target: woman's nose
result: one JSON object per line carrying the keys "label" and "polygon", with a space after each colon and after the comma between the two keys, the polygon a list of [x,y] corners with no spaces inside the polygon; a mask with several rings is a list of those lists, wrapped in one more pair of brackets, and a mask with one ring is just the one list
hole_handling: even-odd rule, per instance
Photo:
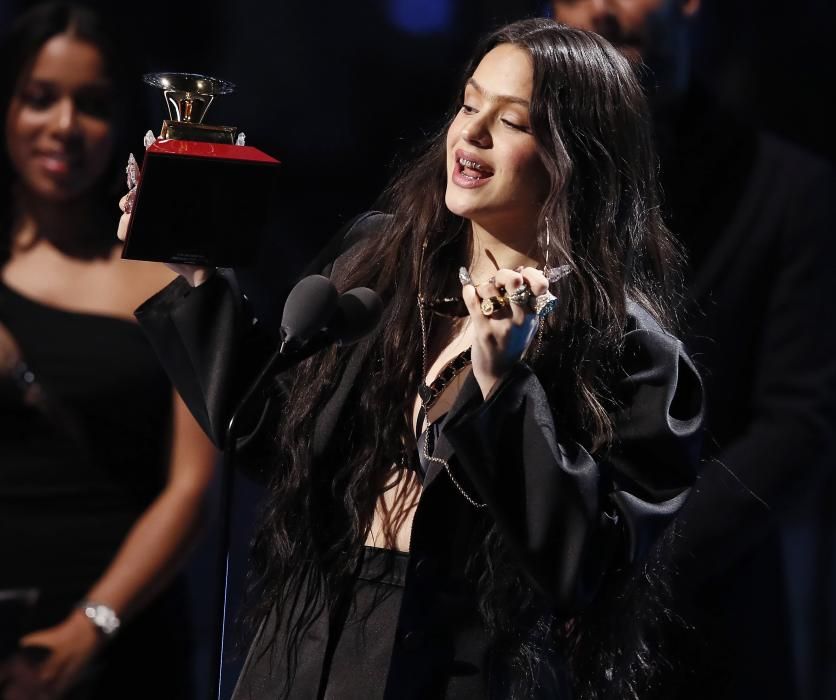
{"label": "woman's nose", "polygon": [[464,128],[462,132],[463,139],[467,142],[483,148],[491,146],[491,137],[487,122],[481,115],[475,115]]}
{"label": "woman's nose", "polygon": [[67,96],[58,101],[55,105],[53,116],[51,122],[52,129],[56,135],[66,138],[71,138],[77,136],[79,132],[79,116],[77,107],[74,101],[71,97]]}

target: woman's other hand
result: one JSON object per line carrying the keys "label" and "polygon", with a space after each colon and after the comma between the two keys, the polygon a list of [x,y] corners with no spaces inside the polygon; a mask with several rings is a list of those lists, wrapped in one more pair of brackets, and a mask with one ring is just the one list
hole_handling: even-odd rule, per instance
{"label": "woman's other hand", "polygon": [[[471,353],[472,370],[485,398],[516,362],[522,358],[537,330],[539,319],[528,302],[521,304],[511,302],[507,297],[526,284],[534,298],[548,291],[548,281],[542,272],[534,268],[526,267],[516,270],[500,269],[492,280],[479,286],[478,292],[472,283],[463,285],[463,297],[473,323],[473,337]],[[491,315],[484,315],[482,308],[483,299],[504,298],[504,304]]]}
{"label": "woman's other hand", "polygon": [[[41,694],[33,697],[59,698],[77,682],[96,655],[103,643],[102,637],[81,610],[74,610],[64,621],[53,627],[31,633],[20,640],[20,646],[24,648],[33,647],[49,650],[49,654],[37,666],[37,689]],[[32,683],[32,678],[26,682]]]}
{"label": "woman's other hand", "polygon": [[[126,239],[131,217],[136,197],[139,170],[132,153],[131,153],[126,170],[129,190],[119,201],[119,206],[122,212],[117,229],[117,236],[123,243]],[[190,286],[197,287],[208,279],[215,272],[213,268],[184,264],[166,263],[164,264],[187,281]]]}
{"label": "woman's other hand", "polygon": [[38,663],[26,650],[17,652],[0,662],[0,700],[54,700],[54,696],[40,680]]}

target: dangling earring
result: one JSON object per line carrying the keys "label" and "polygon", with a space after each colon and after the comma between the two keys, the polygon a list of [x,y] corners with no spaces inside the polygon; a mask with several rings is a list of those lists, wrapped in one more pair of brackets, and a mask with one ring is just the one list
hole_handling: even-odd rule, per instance
{"label": "dangling earring", "polygon": [[545,216],[545,244],[543,252],[544,265],[543,272],[550,284],[554,284],[568,274],[571,270],[570,266],[566,264],[552,268],[549,262],[550,254],[550,219]]}
{"label": "dangling earring", "polygon": [[[549,264],[550,244],[550,221],[548,217],[544,217],[545,229],[545,243],[543,253],[544,264],[543,269],[543,273],[548,279],[550,268]],[[546,323],[545,315],[538,318],[538,326],[536,336],[536,343],[533,352],[533,359],[538,359],[541,355]]]}

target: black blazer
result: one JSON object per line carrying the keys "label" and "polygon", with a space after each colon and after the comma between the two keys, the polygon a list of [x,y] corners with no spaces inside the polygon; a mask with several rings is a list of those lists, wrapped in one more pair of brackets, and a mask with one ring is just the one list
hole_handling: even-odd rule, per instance
{"label": "black blazer", "polygon": [[[557,432],[545,391],[534,373],[521,361],[486,401],[471,375],[443,422],[435,455],[447,459],[458,480],[487,507],[545,604],[567,619],[592,599],[606,570],[639,560],[684,502],[694,478],[702,413],[702,383],[679,342],[638,305],[629,301],[622,374],[611,389],[620,407],[613,416],[617,443],[603,462]],[[488,640],[472,609],[473,601],[450,593],[464,578],[465,538],[456,536],[472,527],[478,512],[462,496],[441,467],[429,470],[413,524],[410,558],[385,693],[386,698],[487,697],[491,691],[486,673],[462,673],[461,668],[484,669]],[[220,445],[226,418],[245,380],[258,366],[252,362],[263,350],[237,291],[226,276],[219,275],[195,290],[178,280],[143,305],[136,314],[186,401],[209,435]],[[315,458],[322,458],[340,422],[351,388],[362,379],[359,374],[371,340],[356,346],[332,397],[316,421]],[[279,692],[281,651],[263,654],[267,640],[259,636],[241,677],[237,696],[273,697]],[[358,219],[325,257],[331,257],[368,235],[379,235],[382,214],[368,214]],[[354,689],[344,697],[381,697],[381,688]],[[314,673],[309,686],[314,690],[319,679]]]}
{"label": "black blazer", "polygon": [[[662,155],[664,182],[673,231],[687,244],[690,260],[688,286],[692,303],[686,344],[704,379],[707,400],[705,458],[694,493],[676,519],[678,538],[669,554],[682,575],[678,584],[680,611],[694,627],[703,650],[687,652],[701,679],[677,697],[730,699],[793,698],[797,667],[793,657],[790,621],[798,612],[789,606],[785,581],[799,574],[785,568],[778,531],[787,511],[809,502],[824,477],[832,480],[836,434],[836,293],[836,174],[832,165],[725,112],[708,92],[695,85],[677,120],[660,127],[670,140]],[[801,622],[812,643],[809,668],[816,676],[830,659],[826,645],[815,643],[824,633]],[[814,626],[823,624],[817,600]]]}

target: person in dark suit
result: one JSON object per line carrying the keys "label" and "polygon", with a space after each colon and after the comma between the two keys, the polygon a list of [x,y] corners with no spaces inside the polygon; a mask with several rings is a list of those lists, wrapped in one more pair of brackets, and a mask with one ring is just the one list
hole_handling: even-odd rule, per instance
{"label": "person in dark suit", "polygon": [[[369,285],[386,305],[380,328],[358,346],[330,349],[278,379],[260,419],[241,445],[252,455],[265,440],[278,451],[271,457],[249,457],[270,481],[270,494],[254,548],[256,634],[234,697],[437,698],[539,698],[602,697],[601,690],[636,699],[654,662],[644,645],[609,644],[626,629],[600,610],[625,605],[624,587],[649,589],[641,564],[656,537],[683,502],[692,483],[702,419],[701,381],[677,339],[667,329],[671,317],[667,287],[675,253],[656,206],[655,165],[641,90],[626,59],[596,34],[563,28],[548,20],[528,20],[502,28],[485,39],[465,75],[459,107],[422,157],[407,166],[386,195],[388,212],[361,216],[313,266],[343,291]],[[182,278],[142,306],[136,314],[197,418],[218,444],[223,444],[228,415],[263,360],[263,344],[227,274],[181,266]]]}
{"label": "person in dark suit", "polygon": [[788,513],[832,470],[836,405],[836,279],[831,270],[836,248],[836,182],[831,165],[733,116],[689,70],[688,32],[700,0],[653,0],[637,3],[554,0],[553,15],[558,21],[602,33],[635,60],[643,60],[660,152],[667,222],[688,249],[687,279],[690,307],[687,344],[705,377],[708,402],[705,462],[696,489],[676,520],[677,537],[670,553],[680,571],[677,587],[678,609],[694,627],[699,643],[686,663],[694,666],[700,682],[685,682],[677,698],[796,698],[786,578],[800,575],[784,566],[780,544],[781,525]]}

